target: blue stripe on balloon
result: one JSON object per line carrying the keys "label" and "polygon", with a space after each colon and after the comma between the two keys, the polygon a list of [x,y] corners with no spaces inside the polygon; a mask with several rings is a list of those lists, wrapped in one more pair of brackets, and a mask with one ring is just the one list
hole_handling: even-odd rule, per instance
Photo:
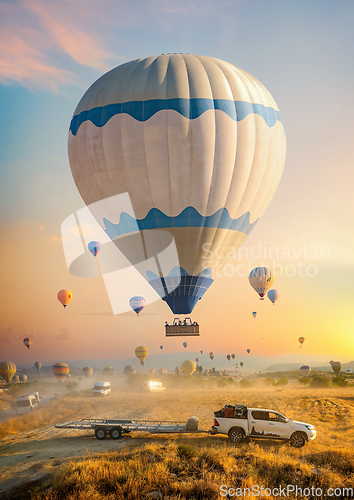
{"label": "blue stripe on balloon", "polygon": [[231,218],[226,208],[221,208],[212,215],[208,216],[203,216],[192,206],[186,208],[178,215],[173,217],[165,215],[162,211],[153,207],[143,219],[136,219],[130,215],[124,212],[120,216],[120,220],[116,225],[105,218],[103,218],[106,233],[111,239],[121,235],[142,230],[178,227],[202,227],[227,229],[240,232],[244,234],[249,235],[257,221],[250,223],[250,214],[247,212],[235,220]]}
{"label": "blue stripe on balloon", "polygon": [[241,121],[247,116],[252,113],[256,114],[262,117],[269,127],[273,127],[278,120],[283,124],[280,112],[272,108],[260,104],[243,101],[234,101],[226,99],[218,99],[196,98],[189,99],[185,98],[177,98],[173,99],[155,99],[143,101],[131,101],[123,103],[115,103],[100,107],[93,108],[87,111],[83,111],[73,117],[70,126],[70,131],[75,136],[82,123],[86,121],[90,121],[97,127],[103,127],[113,116],[121,114],[127,114],[136,120],[143,122],[148,120],[155,114],[163,110],[173,110],[179,113],[186,118],[193,119],[197,118],[207,111],[213,109],[222,111],[234,120]]}

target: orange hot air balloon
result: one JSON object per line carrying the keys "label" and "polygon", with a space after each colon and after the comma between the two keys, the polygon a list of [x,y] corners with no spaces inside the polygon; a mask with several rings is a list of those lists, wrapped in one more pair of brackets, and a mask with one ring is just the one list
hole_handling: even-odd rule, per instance
{"label": "orange hot air balloon", "polygon": [[299,337],[298,340],[301,345],[300,346],[301,349],[303,342],[304,344],[305,338],[303,337]]}
{"label": "orange hot air balloon", "polygon": [[23,341],[24,345],[29,349],[32,344],[32,340],[29,338],[25,338]]}
{"label": "orange hot air balloon", "polygon": [[63,363],[55,363],[53,367],[53,372],[57,379],[60,380],[64,380],[67,376],[69,372],[69,367],[67,364]]}
{"label": "orange hot air balloon", "polygon": [[144,366],[146,357],[148,356],[149,352],[147,347],[143,346],[138,346],[135,350],[135,354],[137,358],[138,358],[142,366]]}
{"label": "orange hot air balloon", "polygon": [[58,292],[57,297],[58,299],[64,307],[64,308],[68,305],[72,298],[72,292],[69,290],[63,289]]}

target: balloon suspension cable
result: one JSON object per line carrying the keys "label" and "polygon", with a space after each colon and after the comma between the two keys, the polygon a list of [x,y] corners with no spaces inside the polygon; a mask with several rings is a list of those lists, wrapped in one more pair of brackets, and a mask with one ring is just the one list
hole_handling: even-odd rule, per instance
{"label": "balloon suspension cable", "polygon": [[98,271],[99,277],[102,277],[101,269],[99,260],[98,255],[96,256],[95,257],[97,264]]}

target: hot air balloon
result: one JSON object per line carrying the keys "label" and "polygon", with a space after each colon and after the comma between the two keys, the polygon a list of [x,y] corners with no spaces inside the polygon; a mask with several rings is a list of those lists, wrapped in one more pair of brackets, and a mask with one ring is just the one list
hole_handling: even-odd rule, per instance
{"label": "hot air balloon", "polygon": [[163,350],[163,346],[161,344],[160,349]]}
{"label": "hot air balloon", "polygon": [[95,258],[99,252],[101,248],[101,243],[97,241],[90,241],[88,245],[88,249],[92,254]]}
{"label": "hot air balloon", "polygon": [[91,377],[93,374],[93,368],[91,367],[84,367],[82,370],[83,373],[85,377]]}
{"label": "hot air balloon", "polygon": [[8,382],[13,378],[16,372],[16,366],[14,363],[10,362],[1,362],[0,365],[0,373],[1,377],[5,379]]}
{"label": "hot air balloon", "polygon": [[128,365],[124,367],[123,374],[126,375],[132,375],[136,374],[136,370],[134,366]]}
{"label": "hot air balloon", "polygon": [[301,349],[303,342],[304,344],[305,338],[303,337],[299,337],[298,340],[301,345],[300,346]]}
{"label": "hot air balloon", "polygon": [[175,369],[175,373],[178,375],[180,375],[182,371],[180,367],[176,367]]}
{"label": "hot air balloon", "polygon": [[250,349],[247,349],[247,353],[249,354],[250,353]]}
{"label": "hot air balloon", "polygon": [[[107,234],[144,276],[175,314],[189,314],[212,283],[220,259],[230,246],[236,249],[242,244],[274,195],[282,173],[285,156],[285,134],[280,113],[273,98],[261,83],[248,73],[226,62],[209,57],[186,54],[165,54],[125,63],[105,74],[90,87],[76,108],[70,126],[68,150],[73,178],[84,201]],[[179,264],[163,261],[163,269],[158,268],[154,257],[171,244],[173,238],[176,246]],[[130,201],[123,209],[121,201],[125,195]]]}
{"label": "hot air balloon", "polygon": [[209,353],[210,359],[213,359],[214,357],[214,353],[212,352]]}
{"label": "hot air balloon", "polygon": [[243,367],[244,365],[244,363],[242,362],[240,362],[240,366]]}
{"label": "hot air balloon", "polygon": [[196,362],[199,363],[200,359],[201,358],[196,358]]}
{"label": "hot air balloon", "polygon": [[352,370],[351,369],[347,369],[346,372],[348,374],[352,373]]}
{"label": "hot air balloon", "polygon": [[26,383],[25,382],[27,381],[27,375],[23,374],[22,373],[19,377],[20,382]]}
{"label": "hot air balloon", "polygon": [[43,365],[39,362],[35,362],[34,365],[37,370],[41,370],[40,369],[42,366]]}
{"label": "hot air balloon", "polygon": [[269,290],[269,293],[268,291],[267,295],[269,299],[273,304],[278,300],[279,296],[279,292],[277,290],[271,289],[273,290]]}
{"label": "hot air balloon", "polygon": [[304,365],[300,367],[300,371],[303,375],[307,377],[311,371],[311,368],[309,366],[305,365]]}
{"label": "hot air balloon", "polygon": [[183,347],[186,348],[187,348],[187,342],[183,342]]}
{"label": "hot air balloon", "polygon": [[136,313],[138,317],[139,315],[139,314],[144,308],[146,304],[146,301],[144,297],[140,296],[133,296],[129,301],[130,306]]}
{"label": "hot air balloon", "polygon": [[227,360],[230,361],[231,357],[229,354],[227,355],[226,356]]}
{"label": "hot air balloon", "polygon": [[159,370],[159,374],[162,375],[168,372],[167,371],[167,370],[163,368],[160,368]]}
{"label": "hot air balloon", "polygon": [[149,370],[149,374],[152,375],[156,374],[155,373],[155,369],[153,368]]}
{"label": "hot air balloon", "polygon": [[264,296],[271,287],[274,281],[274,277],[273,277],[270,269],[266,267],[259,267],[252,270],[249,275],[249,281],[251,285],[254,289],[259,295],[262,301],[264,300]]}
{"label": "hot air balloon", "polygon": [[68,290],[63,289],[58,292],[57,297],[58,299],[64,307],[65,309],[67,305],[68,305],[72,298],[72,292]]}
{"label": "hot air balloon", "polygon": [[257,315],[257,312],[253,312],[252,315],[255,319]]}
{"label": "hot air balloon", "polygon": [[60,380],[64,380],[67,376],[69,372],[69,367],[67,364],[63,363],[55,363],[53,367],[53,372],[57,379]]}
{"label": "hot air balloon", "polygon": [[113,377],[114,373],[114,368],[111,366],[106,366],[102,371],[102,375],[108,378],[109,378]]}
{"label": "hot air balloon", "polygon": [[203,350],[200,350],[200,353],[203,354]]}
{"label": "hot air balloon", "polygon": [[234,355],[236,354],[232,354],[231,357],[233,360],[234,360],[236,356]]}
{"label": "hot air balloon", "polygon": [[196,367],[196,371],[199,373],[202,373],[204,368],[202,367],[204,366],[199,365]]}
{"label": "hot air balloon", "polygon": [[194,361],[190,360],[187,360],[182,363],[182,369],[186,375],[191,375],[196,369],[196,365]]}
{"label": "hot air balloon", "polygon": [[20,380],[19,376],[17,375],[16,375],[12,378],[12,382],[14,383],[18,383]]}
{"label": "hot air balloon", "polygon": [[139,360],[142,366],[144,366],[146,357],[148,356],[149,352],[146,346],[138,346],[135,350],[135,354],[136,356]]}
{"label": "hot air balloon", "polygon": [[23,341],[24,345],[29,349],[32,344],[32,340],[29,338],[25,338]]}
{"label": "hot air balloon", "polygon": [[333,372],[334,370],[336,377],[338,374],[341,370],[342,366],[341,362],[337,361],[333,362],[332,363],[331,365],[332,367]]}

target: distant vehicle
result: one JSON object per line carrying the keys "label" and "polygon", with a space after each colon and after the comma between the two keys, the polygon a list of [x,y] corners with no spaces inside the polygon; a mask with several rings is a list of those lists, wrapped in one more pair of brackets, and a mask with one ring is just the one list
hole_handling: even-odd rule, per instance
{"label": "distant vehicle", "polygon": [[301,422],[289,420],[283,415],[273,410],[265,409],[248,408],[240,403],[234,406],[227,405],[222,409],[214,413],[214,424],[212,427],[212,434],[227,434],[231,442],[242,443],[246,437],[253,439],[259,438],[289,441],[291,446],[298,448],[303,447],[307,442],[316,438],[316,431],[313,425]]}
{"label": "distant vehicle", "polygon": [[17,397],[15,401],[15,406],[17,415],[27,414],[31,412],[34,408],[38,407],[39,402],[36,395],[28,395],[26,396]]}
{"label": "distant vehicle", "polygon": [[142,387],[142,390],[145,392],[153,392],[151,393],[158,392],[164,392],[167,390],[166,389],[161,382],[157,382],[149,381],[150,382],[145,382]]}
{"label": "distant vehicle", "polygon": [[105,396],[111,394],[111,387],[110,382],[97,382],[94,387],[93,390],[93,396]]}

